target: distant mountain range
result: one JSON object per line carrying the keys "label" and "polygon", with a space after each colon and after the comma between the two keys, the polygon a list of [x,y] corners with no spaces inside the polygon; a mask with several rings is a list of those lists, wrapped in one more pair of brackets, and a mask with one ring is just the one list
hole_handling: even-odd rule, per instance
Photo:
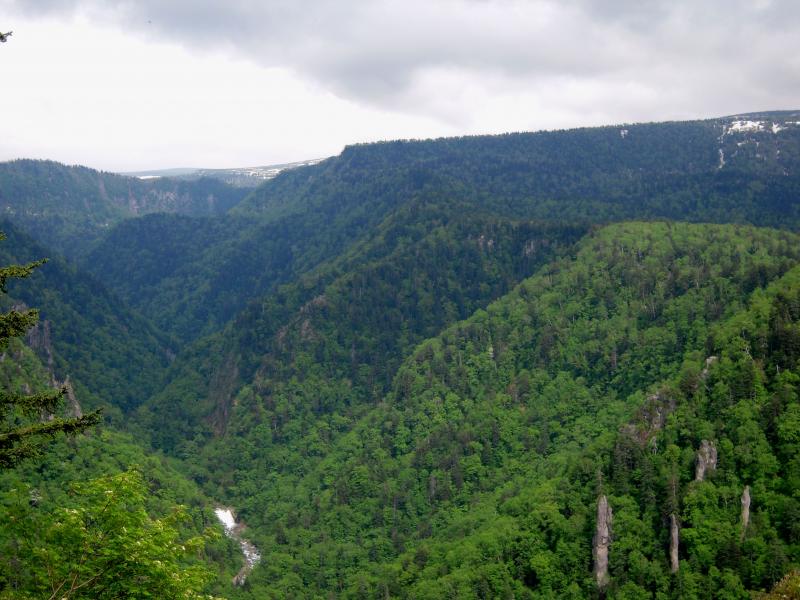
{"label": "distant mountain range", "polygon": [[68,166],[53,161],[21,159],[0,163],[0,216],[17,224],[40,242],[72,259],[80,255],[115,225],[127,219],[151,213],[176,213],[191,216],[203,216],[224,213],[243,199],[250,192],[249,188],[235,187],[217,179],[207,177],[190,180],[163,177],[145,180],[96,170],[80,166]]}
{"label": "distant mountain range", "polygon": [[118,174],[144,179],[167,178],[189,180],[195,180],[203,178],[215,178],[235,187],[254,188],[264,181],[273,178],[283,171],[316,164],[324,159],[313,159],[311,160],[260,166],[222,169],[210,168],[175,168],[128,172],[123,172]]}

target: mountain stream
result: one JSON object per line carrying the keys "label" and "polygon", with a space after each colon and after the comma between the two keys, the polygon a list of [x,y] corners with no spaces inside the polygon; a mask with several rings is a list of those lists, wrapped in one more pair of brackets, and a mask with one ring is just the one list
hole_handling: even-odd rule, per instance
{"label": "mountain stream", "polygon": [[245,560],[245,564],[233,579],[233,585],[241,586],[245,581],[247,576],[261,559],[261,556],[257,548],[249,541],[241,537],[241,533],[244,528],[243,523],[237,523],[232,508],[216,507],[215,512],[218,519],[223,526],[226,536],[239,543]]}

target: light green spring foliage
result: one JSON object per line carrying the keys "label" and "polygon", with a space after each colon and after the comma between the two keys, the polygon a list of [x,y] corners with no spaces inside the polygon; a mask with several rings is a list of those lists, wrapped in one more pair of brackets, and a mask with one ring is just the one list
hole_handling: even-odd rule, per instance
{"label": "light green spring foliage", "polygon": [[[575,438],[575,419],[586,413],[573,403],[581,397],[565,378],[556,386],[564,393],[562,404],[552,402],[559,396],[544,397],[541,411],[561,413],[553,424],[570,423],[567,427],[552,429],[537,451],[508,452],[500,463],[508,467],[515,454],[528,460],[517,464],[505,484],[473,500],[468,510],[444,514],[430,541],[422,542],[379,576],[362,584],[372,590],[395,577],[397,594],[415,598],[460,597],[593,597],[597,592],[591,576],[591,549],[596,501],[600,492],[608,495],[614,514],[610,562],[612,579],[605,595],[610,598],[750,598],[749,590],[766,590],[800,559],[799,533],[797,529],[798,501],[798,388],[800,377],[800,269],[795,267],[766,289],[756,288],[746,303],[740,303],[727,287],[726,318],[707,329],[707,338],[700,348],[687,347],[667,378],[652,385],[652,399],[634,393],[626,402],[635,411],[622,419],[609,419],[611,406],[589,410],[594,417]],[[696,452],[704,438],[717,444],[719,465],[703,482],[694,481]],[[671,576],[667,559],[669,514],[675,513],[681,525],[680,571]],[[751,524],[742,528],[740,499],[745,485],[752,487]],[[508,429],[497,411],[501,440]],[[711,352],[718,358],[706,368],[705,359]],[[529,409],[536,395],[521,403]],[[660,410],[665,420],[653,420]],[[772,261],[763,256],[762,267]],[[589,380],[604,385],[597,376]]]}
{"label": "light green spring foliage", "polygon": [[67,501],[61,506],[42,504],[33,490],[23,487],[3,493],[3,509],[0,513],[0,542],[2,546],[2,581],[5,592],[0,597],[16,598],[101,599],[124,598],[184,599],[207,598],[200,592],[210,579],[210,573],[201,566],[185,564],[185,559],[200,552],[206,542],[202,537],[182,538],[178,527],[187,516],[179,506],[164,518],[152,519],[144,508],[147,491],[140,473],[130,471],[74,485]]}
{"label": "light green spring foliage", "polygon": [[[574,258],[554,262],[504,297],[416,348],[397,371],[391,393],[362,416],[352,414],[346,390],[325,389],[325,379],[299,376],[278,392],[257,382],[241,390],[232,410],[229,434],[201,450],[209,470],[196,473],[220,481],[250,526],[264,558],[247,583],[253,597],[312,598],[330,594],[350,598],[504,598],[593,597],[591,542],[598,494],[608,494],[615,514],[609,597],[702,597],[703,590],[719,590],[717,597],[744,597],[745,590],[768,589],[798,558],[797,537],[790,525],[796,506],[792,456],[768,430],[792,440],[796,396],[789,392],[770,418],[765,398],[796,369],[795,337],[800,244],[796,235],[749,227],[627,223],[603,228],[584,240]],[[695,453],[702,439],[714,440],[721,454],[718,472],[701,485],[692,485]],[[667,558],[669,513],[677,511],[684,530],[680,575],[671,577]],[[737,524],[742,487],[753,488],[753,525],[742,542]],[[306,423],[286,417],[314,395],[332,402]],[[658,410],[666,417],[652,432],[648,415]],[[702,380],[705,358],[720,357]],[[740,339],[750,339],[748,360]],[[743,326],[759,315],[759,328]],[[781,310],[786,316],[769,320],[772,312]]]}
{"label": "light green spring foliage", "polygon": [[[201,598],[213,576],[204,564],[210,551],[220,565],[231,563],[230,552],[210,530],[203,535],[208,503],[189,482],[182,479],[166,462],[144,452],[130,437],[113,431],[93,431],[91,435],[55,439],[34,459],[25,460],[0,475],[0,598],[47,598],[58,590],[57,598]],[[5,390],[47,391],[48,375],[36,356],[17,340],[12,340],[5,357],[0,362],[0,379]],[[149,515],[168,515],[161,519]]]}

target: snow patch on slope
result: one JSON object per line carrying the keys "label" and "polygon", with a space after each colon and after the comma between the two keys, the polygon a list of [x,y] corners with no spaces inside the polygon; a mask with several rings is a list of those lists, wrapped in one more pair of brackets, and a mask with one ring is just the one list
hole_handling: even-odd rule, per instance
{"label": "snow patch on slope", "polygon": [[764,130],[764,122],[760,121],[740,120],[736,120],[731,123],[725,132],[726,133],[755,132]]}

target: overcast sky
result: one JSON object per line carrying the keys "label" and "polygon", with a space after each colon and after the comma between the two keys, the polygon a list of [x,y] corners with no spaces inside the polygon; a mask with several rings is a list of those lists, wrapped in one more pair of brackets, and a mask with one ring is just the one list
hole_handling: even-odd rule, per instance
{"label": "overcast sky", "polygon": [[0,0],[0,31],[15,31],[0,49],[0,160],[22,157],[47,158],[115,171],[186,166],[253,166],[335,155],[347,144],[377,140],[562,128],[627,122],[710,117],[757,110],[800,108],[800,3],[795,0],[565,0],[554,2],[531,0],[127,0]]}

